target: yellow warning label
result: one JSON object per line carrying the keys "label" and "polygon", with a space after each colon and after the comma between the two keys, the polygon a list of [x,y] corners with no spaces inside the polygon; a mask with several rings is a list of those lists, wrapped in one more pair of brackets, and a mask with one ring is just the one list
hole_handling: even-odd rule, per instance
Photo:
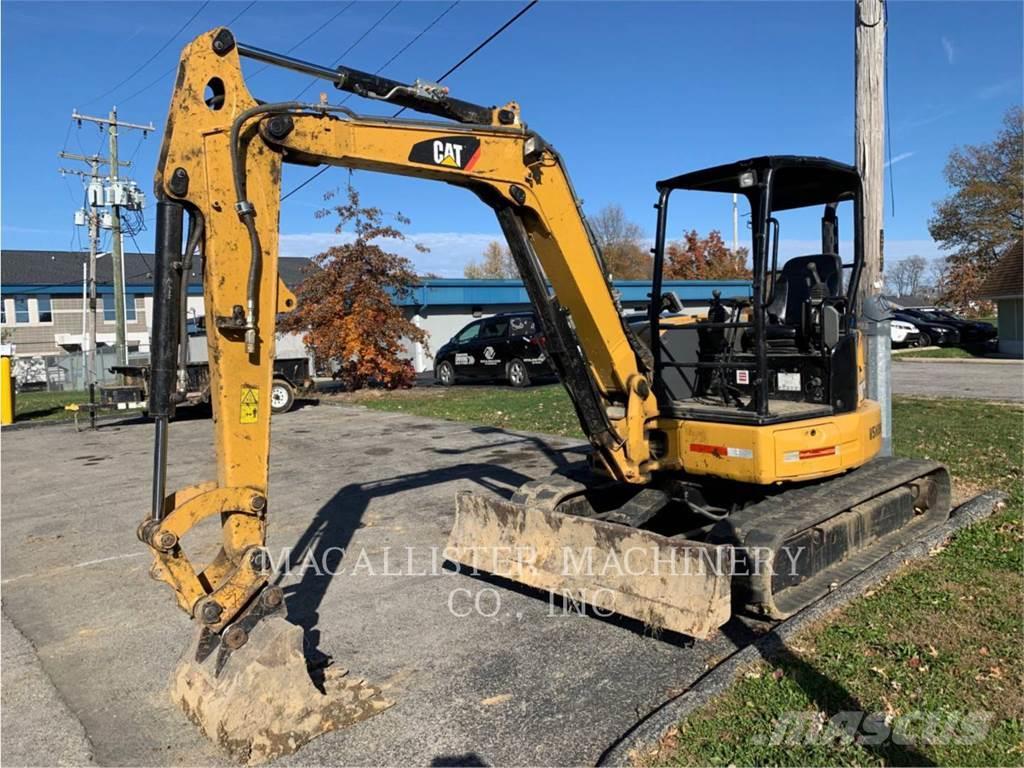
{"label": "yellow warning label", "polygon": [[256,423],[258,415],[259,393],[258,388],[249,386],[243,386],[241,390],[240,409],[240,423],[245,424]]}

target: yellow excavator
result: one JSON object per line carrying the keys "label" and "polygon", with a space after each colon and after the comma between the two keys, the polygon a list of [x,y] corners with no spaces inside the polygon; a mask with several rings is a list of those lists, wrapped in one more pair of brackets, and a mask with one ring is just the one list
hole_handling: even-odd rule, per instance
{"label": "yellow excavator", "polygon": [[[820,158],[769,155],[660,180],[650,310],[639,319],[625,315],[560,155],[523,121],[517,103],[488,108],[456,99],[441,85],[420,81],[408,85],[348,68],[320,66],[241,43],[221,27],[191,41],[180,59],[155,179],[157,222],[150,414],[156,431],[152,508],[137,531],[156,557],[152,574],[172,587],[180,605],[200,628],[173,681],[173,695],[204,731],[241,759],[257,762],[292,749],[318,733],[374,714],[391,705],[376,687],[345,677],[311,684],[302,654],[302,629],[285,622],[283,592],[270,584],[271,563],[264,546],[269,515],[268,470],[276,316],[294,309],[295,298],[276,273],[282,164],[337,166],[428,179],[464,187],[494,210],[546,337],[548,353],[592,448],[586,468],[528,483],[507,500],[460,494],[446,554],[450,560],[542,590],[571,593],[598,608],[701,639],[743,610],[774,619],[787,617],[950,515],[949,474],[934,462],[881,457],[881,407],[865,397],[864,356],[855,303],[863,258],[862,183],[854,167]],[[670,197],[678,190],[741,194],[750,204],[752,291],[749,300],[715,300],[704,318],[687,317],[677,297],[661,290]],[[217,478],[169,494],[166,486],[168,423],[177,395],[185,284],[193,260],[202,259],[217,464]],[[428,119],[371,118],[329,103],[262,102],[249,93],[242,71],[243,58],[315,76],[349,93],[423,113]],[[779,211],[821,210],[821,251],[779,262]],[[220,519],[221,552],[202,568],[182,549],[183,536],[210,516]],[[840,255],[837,207],[853,206],[852,247],[846,263]]]}

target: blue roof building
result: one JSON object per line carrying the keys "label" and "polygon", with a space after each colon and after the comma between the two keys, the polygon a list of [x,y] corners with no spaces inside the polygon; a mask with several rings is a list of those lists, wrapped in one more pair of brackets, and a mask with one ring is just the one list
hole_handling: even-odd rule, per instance
{"label": "blue roof building", "polygon": [[[82,264],[88,255],[78,252],[4,250],[0,256],[0,277],[2,320],[5,341],[15,344],[17,356],[58,355],[81,349],[83,322],[82,299]],[[427,278],[398,301],[412,321],[428,333],[427,345],[408,343],[407,352],[418,372],[433,370],[433,352],[474,319],[496,313],[528,310],[531,306],[522,281],[450,278]],[[152,254],[126,253],[124,261],[128,312],[128,341],[130,350],[143,354],[148,353],[152,308]],[[750,282],[739,280],[690,281],[668,280],[663,283],[663,291],[674,291],[686,308],[697,312],[707,307],[715,289],[724,297],[750,297]],[[103,258],[97,264],[97,289],[102,307],[98,339],[101,346],[114,342],[111,259]],[[617,281],[615,285],[624,309],[636,310],[649,303],[650,281]],[[294,289],[301,282],[310,260],[302,258],[280,258],[279,271],[284,282]],[[198,267],[190,276],[188,303],[190,314],[203,315],[202,288]]]}

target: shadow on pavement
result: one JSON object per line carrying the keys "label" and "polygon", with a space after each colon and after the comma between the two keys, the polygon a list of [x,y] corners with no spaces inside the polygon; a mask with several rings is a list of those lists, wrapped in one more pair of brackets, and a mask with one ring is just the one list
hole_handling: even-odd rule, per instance
{"label": "shadow on pavement", "polygon": [[440,767],[454,767],[465,766],[468,768],[476,768],[489,766],[476,752],[469,752],[459,755],[439,755],[431,760],[430,765]]}
{"label": "shadow on pavement", "polygon": [[296,542],[289,559],[288,571],[311,559],[317,563],[325,563],[330,569],[325,572],[305,567],[300,581],[285,588],[288,599],[288,619],[305,628],[308,658],[322,663],[326,657],[320,650],[319,609],[334,575],[338,572],[354,533],[361,525],[362,519],[371,501],[394,494],[459,480],[471,480],[483,488],[503,496],[508,496],[508,486],[515,488],[532,478],[500,466],[477,463],[413,473],[377,482],[349,484],[339,489],[318,511],[309,525]]}

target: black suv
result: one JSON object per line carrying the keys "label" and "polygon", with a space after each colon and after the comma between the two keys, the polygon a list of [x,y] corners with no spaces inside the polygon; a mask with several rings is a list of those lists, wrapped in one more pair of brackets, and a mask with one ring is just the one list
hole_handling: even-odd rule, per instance
{"label": "black suv", "polygon": [[945,321],[941,322],[919,310],[909,309],[900,309],[893,312],[894,318],[914,325],[921,334],[917,346],[957,346],[960,342],[960,335],[958,331],[952,324]]}
{"label": "black suv", "polygon": [[969,320],[947,310],[939,309],[923,309],[918,312],[929,320],[951,326],[959,332],[961,346],[973,348],[984,347],[988,342],[997,337],[997,328],[988,322]]}
{"label": "black suv", "polygon": [[544,348],[545,340],[533,313],[508,313],[477,320],[467,325],[437,352],[435,359],[435,381],[447,387],[459,380],[504,380],[516,387],[527,387],[533,378],[548,377],[554,374]]}

